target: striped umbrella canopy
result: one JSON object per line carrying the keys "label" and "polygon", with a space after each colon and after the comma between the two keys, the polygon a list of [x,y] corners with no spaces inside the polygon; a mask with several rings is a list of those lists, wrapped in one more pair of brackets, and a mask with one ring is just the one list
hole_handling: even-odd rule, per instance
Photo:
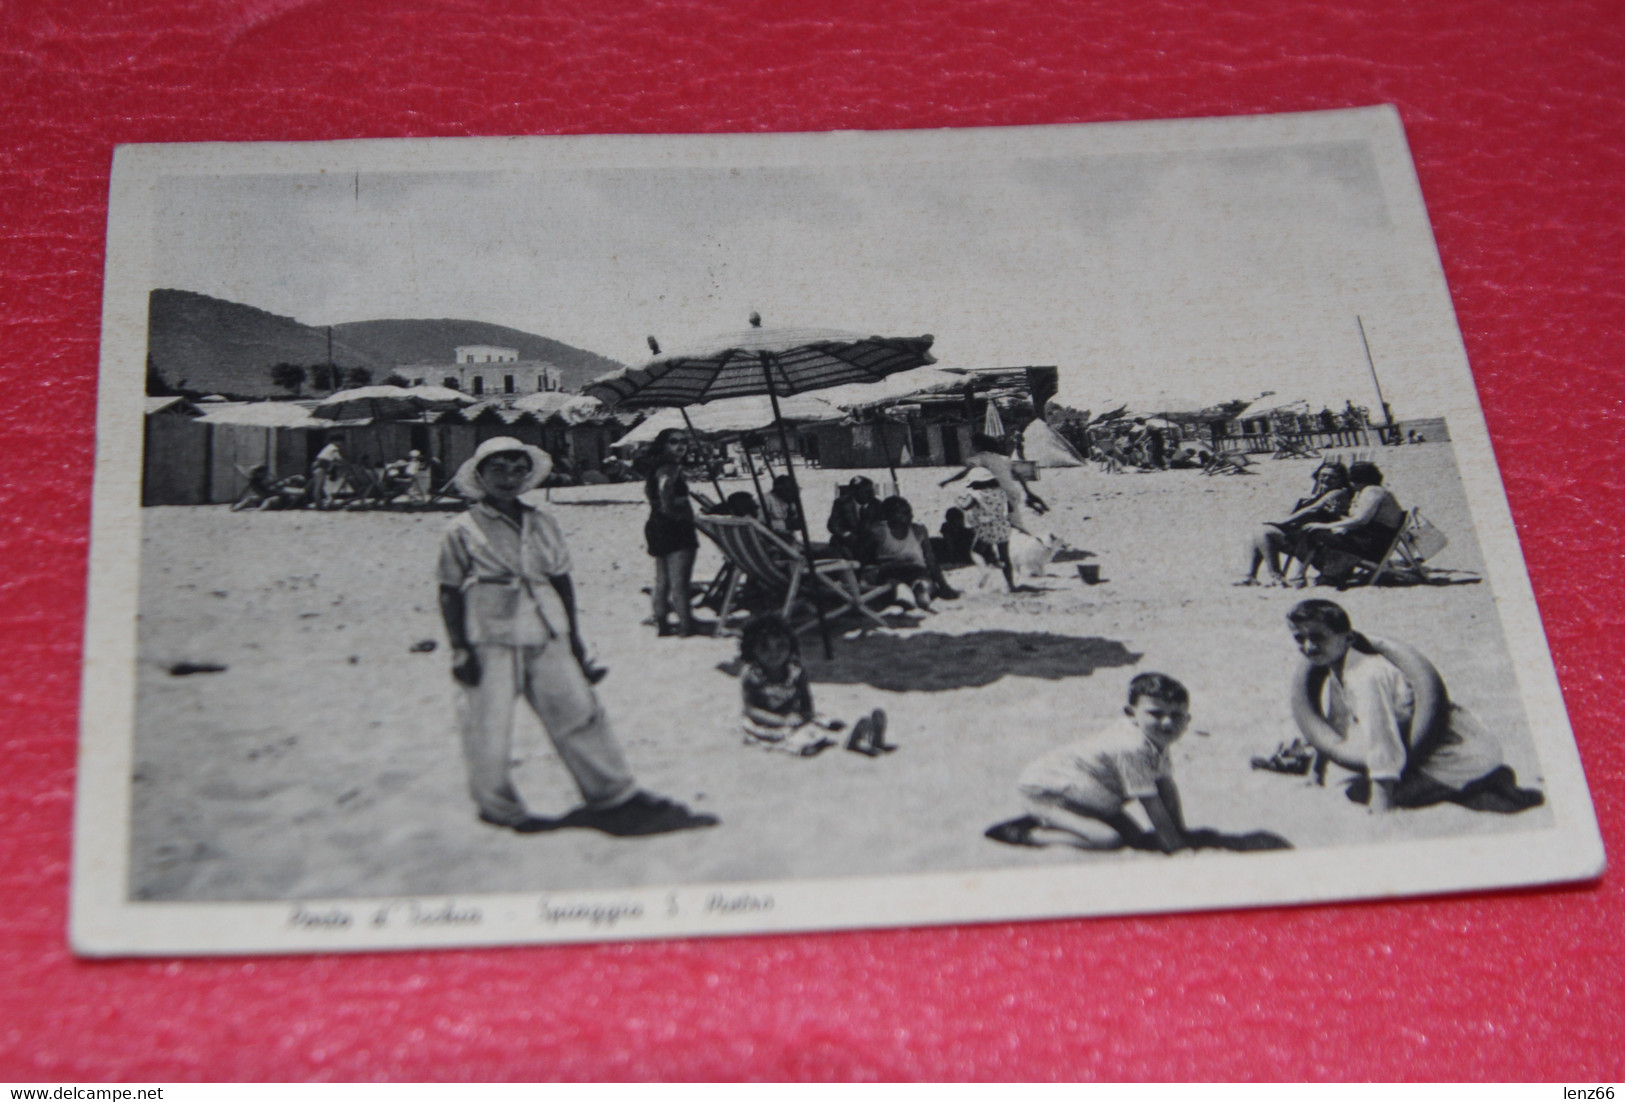
{"label": "striped umbrella canopy", "polygon": [[607,406],[634,408],[690,405],[719,399],[773,394],[782,397],[854,383],[874,383],[894,373],[935,363],[931,354],[932,336],[889,338],[821,328],[753,328],[711,338],[655,355],[643,364],[602,376],[583,388],[583,393],[599,398]]}

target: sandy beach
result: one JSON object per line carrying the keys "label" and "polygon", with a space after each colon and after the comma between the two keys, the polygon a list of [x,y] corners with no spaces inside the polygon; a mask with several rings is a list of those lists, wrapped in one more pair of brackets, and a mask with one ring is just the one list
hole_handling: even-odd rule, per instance
{"label": "sandy beach", "polygon": [[[222,506],[144,509],[130,898],[231,901],[553,890],[1202,858],[1006,847],[983,838],[986,826],[1020,812],[1014,778],[1034,756],[1110,722],[1134,673],[1155,668],[1184,680],[1192,692],[1193,730],[1176,746],[1174,770],[1192,826],[1276,831],[1301,848],[1544,828],[1553,818],[1545,807],[1511,818],[1446,806],[1376,818],[1331,787],[1248,768],[1294,734],[1284,694],[1295,651],[1282,617],[1305,594],[1339,599],[1361,631],[1414,643],[1442,670],[1453,696],[1497,732],[1523,784],[1542,784],[1492,593],[1487,583],[1311,592],[1235,587],[1246,533],[1306,492],[1313,463],[1263,459],[1248,476],[1205,478],[1196,470],[1108,475],[1092,469],[1046,470],[1036,489],[1054,506],[1045,523],[1101,569],[1101,585],[1084,586],[1071,562],[1055,562],[1029,593],[1008,594],[996,575],[980,588],[975,567],[950,574],[965,595],[887,630],[836,638],[834,661],[823,660],[815,631],[802,636],[819,710],[845,719],[884,706],[900,752],[875,760],[835,749],[800,760],[741,744],[734,638],[660,639],[645,625],[652,568],[643,547],[641,484],[557,489],[548,503],[569,536],[588,643],[611,672],[599,690],[642,785],[722,817],[718,828],[646,839],[617,839],[581,831],[521,836],[476,822],[452,724],[455,697],[431,572],[448,512],[232,513]],[[1452,540],[1435,565],[1484,572],[1449,444],[1384,449],[1376,456],[1401,504],[1420,507]],[[519,786],[536,813],[562,814],[577,798],[532,717],[521,714]],[[950,468],[902,470],[902,491],[933,532],[961,487],[937,487]],[[816,539],[837,485],[858,471],[802,472]],[[721,558],[704,540],[696,577],[710,578]],[[179,662],[221,664],[223,672],[172,675]]]}

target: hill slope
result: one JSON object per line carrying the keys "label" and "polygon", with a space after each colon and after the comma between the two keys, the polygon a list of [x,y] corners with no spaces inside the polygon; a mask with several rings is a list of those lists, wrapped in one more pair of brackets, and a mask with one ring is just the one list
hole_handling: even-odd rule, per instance
{"label": "hill slope", "polygon": [[395,319],[347,323],[334,326],[335,343],[342,336],[351,347],[364,348],[390,366],[423,362],[451,363],[456,346],[482,344],[518,348],[522,360],[546,361],[560,367],[563,387],[573,391],[597,376],[624,366],[615,360],[541,336],[496,324],[454,319],[415,320]]}
{"label": "hill slope", "polygon": [[[286,392],[270,381],[270,368],[277,363],[316,364],[327,361],[327,330],[256,308],[185,290],[157,289],[149,297],[148,360],[169,386],[202,394],[217,393],[242,397],[287,396]],[[523,359],[546,360],[561,368],[563,386],[572,390],[599,374],[621,367],[616,361],[534,334],[490,323],[452,319],[420,320],[400,319],[348,323],[332,326],[332,361],[342,367],[368,367],[378,382],[398,365],[422,362],[450,363],[457,344],[487,344],[518,348]]]}

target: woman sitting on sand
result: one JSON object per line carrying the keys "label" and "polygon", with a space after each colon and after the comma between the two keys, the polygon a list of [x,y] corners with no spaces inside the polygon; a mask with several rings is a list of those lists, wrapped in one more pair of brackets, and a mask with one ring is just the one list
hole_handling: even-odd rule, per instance
{"label": "woman sitting on sand", "polygon": [[1370,638],[1354,631],[1345,609],[1329,600],[1308,600],[1297,604],[1287,617],[1303,661],[1293,675],[1290,696],[1294,719],[1305,739],[1321,754],[1361,775],[1347,790],[1350,800],[1369,803],[1373,813],[1452,802],[1474,810],[1514,814],[1544,802],[1540,790],[1518,787],[1514,771],[1504,764],[1499,743],[1469,712],[1450,701],[1446,687],[1434,666],[1414,648],[1396,641]]}
{"label": "woman sitting on sand", "polygon": [[1347,513],[1352,496],[1347,469],[1340,463],[1324,463],[1314,472],[1314,486],[1310,497],[1298,499],[1286,520],[1264,524],[1249,538],[1249,568],[1235,584],[1243,586],[1258,585],[1257,575],[1260,565],[1267,565],[1269,578],[1264,584],[1274,586],[1286,584],[1279,557],[1284,553],[1301,561],[1307,552],[1303,544],[1303,528],[1309,523],[1340,519]]}

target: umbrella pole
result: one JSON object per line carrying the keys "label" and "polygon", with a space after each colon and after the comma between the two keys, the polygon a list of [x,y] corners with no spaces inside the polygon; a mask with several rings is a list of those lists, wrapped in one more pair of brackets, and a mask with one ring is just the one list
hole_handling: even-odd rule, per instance
{"label": "umbrella pole", "polygon": [[775,423],[784,453],[783,458],[786,474],[795,490],[796,498],[800,505],[797,511],[814,607],[826,659],[833,660],[833,649],[828,624],[824,614],[823,599],[816,572],[816,565],[807,524],[805,501],[800,493],[791,458],[789,441],[785,428],[771,372],[771,362],[769,353],[759,354],[767,390],[773,410]]}
{"label": "umbrella pole", "polygon": [[901,489],[897,471],[890,452],[889,445],[886,419],[882,413],[876,422],[880,430],[880,439],[895,493],[901,497]]}
{"label": "umbrella pole", "polygon": [[[685,407],[679,406],[678,408],[688,429],[690,436],[697,439],[698,435],[687,412]],[[710,479],[717,494],[717,502],[719,506],[724,502],[725,496],[719,482],[713,473]],[[711,464],[707,460],[707,470],[709,474],[713,471]]]}
{"label": "umbrella pole", "polygon": [[748,438],[741,438],[742,452],[761,507],[763,520],[766,521],[767,515],[767,506],[761,484],[751,456]]}

